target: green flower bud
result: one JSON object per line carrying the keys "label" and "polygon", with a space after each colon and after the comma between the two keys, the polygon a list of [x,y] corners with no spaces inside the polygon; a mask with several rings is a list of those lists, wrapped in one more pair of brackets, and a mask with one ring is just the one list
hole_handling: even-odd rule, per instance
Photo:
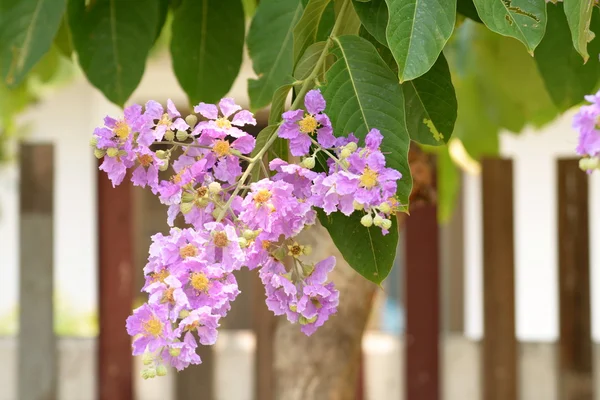
{"label": "green flower bud", "polygon": [[186,124],[187,123],[192,129],[197,124],[198,120],[197,116],[193,114],[191,114],[185,117]]}
{"label": "green flower bud", "polygon": [[182,195],[181,199],[183,203],[189,203],[193,202],[195,198],[195,194],[193,193],[188,192],[184,192]]}
{"label": "green flower bud", "polygon": [[173,131],[169,130],[168,129],[165,133],[164,138],[168,141],[173,141],[175,137],[175,135]]}
{"label": "green flower bud", "polygon": [[383,203],[381,203],[378,208],[379,208],[379,210],[385,214],[389,214],[391,210],[389,203],[385,202]]}
{"label": "green flower bud", "polygon": [[306,157],[301,163],[301,164],[304,168],[311,169],[315,167],[315,157]]}
{"label": "green flower bud", "polygon": [[211,182],[208,186],[209,193],[210,192],[214,194],[217,194],[221,192],[222,188],[221,189],[221,184],[218,182]]}
{"label": "green flower bud", "polygon": [[340,163],[343,168],[348,168],[350,164],[349,163],[346,159],[342,159],[344,160],[340,160]]}
{"label": "green flower bud", "polygon": [[92,136],[90,140],[90,142],[89,142],[91,147],[96,147],[98,143],[98,138],[96,136]]}
{"label": "green flower bud", "polygon": [[244,237],[240,237],[239,239],[238,237],[238,242],[241,248],[246,248],[248,245],[248,241]]}
{"label": "green flower bud", "polygon": [[311,253],[312,255],[312,247],[309,245],[305,245],[302,251],[304,255],[309,256]]}
{"label": "green flower bud", "polygon": [[123,157],[127,156],[127,151],[123,150],[121,150],[118,152],[118,156]]}
{"label": "green flower bud", "polygon": [[272,254],[277,260],[282,261],[285,257],[287,253],[285,247],[279,247],[273,252],[272,253]]}
{"label": "green flower bud", "polygon": [[158,376],[166,376],[167,374],[167,369],[164,365],[160,365],[156,368],[156,372]]}
{"label": "green flower bud", "polygon": [[95,149],[94,152],[94,156],[98,159],[100,159],[106,155],[106,151],[103,149]]}
{"label": "green flower bud", "polygon": [[109,148],[108,150],[107,148],[106,154],[110,157],[115,157],[119,154],[119,150],[116,148]]}
{"label": "green flower bud", "polygon": [[348,158],[352,153],[349,149],[345,148],[341,151],[340,157],[341,155],[341,158]]}
{"label": "green flower bud", "polygon": [[145,352],[142,356],[142,360],[143,364],[147,366],[150,365],[154,362],[154,358],[152,354],[148,352]]}
{"label": "green flower bud", "polygon": [[344,148],[350,150],[348,151],[352,152],[356,151],[358,146],[357,145],[355,142],[350,142],[344,146]]}
{"label": "green flower bud", "polygon": [[164,162],[159,166],[159,170],[165,172],[163,171],[167,171],[169,167],[169,163],[168,160],[164,160],[166,161]]}
{"label": "green flower bud", "polygon": [[187,131],[178,130],[176,134],[176,137],[178,141],[183,141],[187,140],[189,136],[187,132]]}
{"label": "green flower bud", "polygon": [[381,227],[383,222],[383,218],[381,216],[377,215],[373,218],[373,224],[376,226]]}
{"label": "green flower bud", "polygon": [[150,378],[148,371],[145,369],[141,371],[141,375],[144,380],[146,380]]}
{"label": "green flower bud", "polygon": [[361,219],[361,224],[366,227],[371,227],[373,224],[373,219],[370,214],[365,214]]}
{"label": "green flower bud", "polygon": [[167,151],[161,150],[159,150],[155,153],[157,157],[158,158],[162,160],[169,158],[169,155]]}
{"label": "green flower bud", "polygon": [[147,368],[146,370],[148,378],[152,378],[156,377],[157,372],[155,368],[151,367]]}
{"label": "green flower bud", "polygon": [[193,203],[183,203],[181,204],[180,205],[180,210],[182,214],[186,214],[192,211],[193,207],[194,207]]}
{"label": "green flower bud", "polygon": [[292,312],[297,312],[297,306],[295,305],[290,305],[289,308]]}
{"label": "green flower bud", "polygon": [[392,221],[389,219],[383,219],[383,221],[381,227],[384,229],[388,230],[390,229],[392,225]]}
{"label": "green flower bud", "polygon": [[243,237],[248,240],[252,240],[256,237],[255,232],[249,229],[245,229],[243,233]]}
{"label": "green flower bud", "polygon": [[302,267],[304,276],[307,277],[311,275],[315,268],[315,265],[311,263],[307,264],[303,264]]}

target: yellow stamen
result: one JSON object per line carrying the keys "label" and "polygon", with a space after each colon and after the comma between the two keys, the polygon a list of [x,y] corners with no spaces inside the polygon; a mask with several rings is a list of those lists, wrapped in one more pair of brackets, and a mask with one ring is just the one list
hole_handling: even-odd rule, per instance
{"label": "yellow stamen", "polygon": [[294,243],[293,245],[289,245],[288,248],[288,255],[292,256],[297,258],[298,257],[303,254],[304,246],[299,245],[298,243]]}
{"label": "yellow stamen", "polygon": [[316,119],[311,115],[306,115],[303,119],[299,121],[299,127],[301,132],[304,133],[311,134],[315,132],[318,126],[318,123]]}
{"label": "yellow stamen", "polygon": [[146,333],[155,337],[157,337],[161,335],[163,330],[163,324],[154,316],[149,320],[147,321],[142,324],[143,328]]}
{"label": "yellow stamen", "polygon": [[194,257],[198,255],[198,249],[192,244],[187,244],[187,245],[181,248],[180,249],[179,253],[182,259],[183,258]]}
{"label": "yellow stamen", "polygon": [[366,167],[363,172],[359,180],[360,180],[360,185],[365,188],[370,189],[376,185],[377,184],[378,174],[377,172],[373,170],[368,167]]}
{"label": "yellow stamen", "polygon": [[193,288],[194,288],[199,291],[204,291],[208,288],[209,284],[209,279],[203,274],[198,272],[196,273],[192,273],[190,277],[190,282]]}
{"label": "yellow stamen", "polygon": [[175,288],[168,288],[164,293],[162,299],[162,303],[168,303],[173,304],[175,303],[174,294]]}
{"label": "yellow stamen", "polygon": [[151,165],[153,162],[154,161],[152,156],[147,154],[142,154],[137,157],[139,162],[143,167],[147,167]]}
{"label": "yellow stamen", "polygon": [[224,140],[219,140],[215,142],[215,143],[212,150],[218,157],[222,157],[230,154],[230,145],[228,141]]}
{"label": "yellow stamen", "polygon": [[215,121],[215,122],[218,128],[223,129],[228,129],[232,127],[231,123],[227,118],[221,117]]}
{"label": "yellow stamen", "polygon": [[166,113],[164,113],[158,123],[158,125],[164,125],[168,127],[172,124],[172,122],[168,114]]}
{"label": "yellow stamen", "polygon": [[263,204],[268,201],[271,197],[271,193],[269,190],[263,189],[258,191],[254,197],[254,201],[257,203]]}
{"label": "yellow stamen", "polygon": [[155,273],[151,273],[150,276],[153,283],[159,282],[164,283],[164,280],[170,275],[168,271],[169,270],[164,269],[160,271]]}
{"label": "yellow stamen", "polygon": [[261,244],[262,244],[263,249],[267,250],[270,246],[270,241],[264,240],[263,240]]}
{"label": "yellow stamen", "polygon": [[123,120],[119,120],[121,121],[117,121],[113,130],[113,131],[118,137],[122,139],[126,139],[129,135],[131,133],[131,129],[127,123]]}
{"label": "yellow stamen", "polygon": [[227,234],[223,231],[218,231],[220,232],[216,232],[214,236],[214,240],[215,246],[222,248],[227,246],[229,241],[227,237]]}

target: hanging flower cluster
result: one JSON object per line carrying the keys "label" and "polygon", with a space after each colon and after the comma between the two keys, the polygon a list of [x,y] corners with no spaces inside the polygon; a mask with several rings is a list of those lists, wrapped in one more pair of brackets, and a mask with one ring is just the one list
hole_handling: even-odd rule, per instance
{"label": "hanging flower cluster", "polygon": [[[314,333],[337,309],[340,294],[326,278],[335,265],[335,257],[329,257],[314,264],[305,260],[312,250],[294,239],[304,228],[316,222],[316,207],[328,214],[338,211],[348,215],[356,211],[363,213],[361,223],[366,227],[376,226],[386,234],[392,225],[390,217],[400,206],[395,196],[399,172],[386,166],[385,158],[380,149],[382,135],[375,128],[369,132],[361,148],[355,135],[335,138],[330,120],[324,112],[326,104],[319,90],[311,90],[305,96],[305,108],[285,112],[280,126],[262,149],[255,150],[256,138],[244,131],[244,126],[257,124],[254,115],[226,97],[217,105],[201,103],[193,109],[203,120],[193,113],[183,118],[169,99],[166,110],[158,103],[150,100],[144,107],[134,105],[126,108],[122,119],[105,118],[103,127],[96,128],[92,141],[96,157],[103,159],[100,169],[106,172],[113,185],[120,185],[131,168],[131,180],[135,186],[148,187],[168,208],[167,219],[170,226],[180,214],[188,227],[171,229],[169,235],[157,234],[153,236],[148,261],[144,269],[146,280],[143,289],[149,295],[147,303],[135,310],[126,323],[128,333],[133,336],[133,355],[143,355],[145,378],[166,374],[168,365],[180,369],[202,362],[195,349],[200,345],[212,345],[216,342],[220,318],[226,315],[239,292],[233,272],[242,268],[257,269],[265,289],[267,307],[277,315],[285,315],[307,335]],[[264,153],[278,136],[289,140],[291,154],[304,157],[299,166],[276,158],[266,166],[262,164]],[[255,167],[265,177],[255,182],[249,182]],[[169,179],[160,179],[159,171],[173,170]],[[152,150],[156,144],[168,145],[169,150]],[[321,172],[313,170],[318,158]]]}
{"label": "hanging flower cluster", "polygon": [[585,96],[585,100],[592,104],[587,104],[581,107],[573,119],[573,127],[579,131],[579,140],[576,150],[579,155],[583,156],[579,164],[581,169],[590,173],[597,169],[600,169],[600,91],[594,95]]}

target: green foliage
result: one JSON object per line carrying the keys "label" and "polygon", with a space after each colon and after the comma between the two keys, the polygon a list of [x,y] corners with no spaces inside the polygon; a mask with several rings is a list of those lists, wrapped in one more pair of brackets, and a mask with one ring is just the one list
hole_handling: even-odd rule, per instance
{"label": "green foliage", "polygon": [[173,60],[173,66],[177,79],[193,104],[203,101],[209,103],[217,101],[229,91],[239,72],[241,66],[245,32],[244,21],[244,12],[242,4],[239,0],[226,1],[220,0],[183,0],[182,4],[175,10],[172,28],[171,53]]}
{"label": "green foliage", "polygon": [[270,103],[274,93],[281,85],[287,84],[293,81],[292,75],[294,66],[293,51],[293,28],[302,14],[303,8],[300,0],[290,0],[286,1],[274,0],[263,0],[259,5],[247,38],[248,49],[253,62],[254,70],[260,79],[248,79],[248,90],[251,108],[256,110],[265,107]]}
{"label": "green foliage", "polygon": [[389,11],[389,19],[386,31],[387,42],[399,66],[398,76],[401,82],[414,79],[424,74],[433,66],[454,28],[456,9],[456,0],[442,0],[431,2],[412,0],[386,0]]}
{"label": "green foliage", "polygon": [[54,37],[58,30],[65,8],[66,0],[0,0],[0,68],[4,82],[10,87],[14,87],[22,82],[24,78],[37,62],[49,51]]}
{"label": "green foliage", "polygon": [[[545,83],[546,87],[556,106],[563,111],[580,102],[583,96],[593,91],[600,77],[600,69],[596,60],[584,64],[584,61],[573,46],[569,34],[570,30],[563,9],[563,5],[559,3],[554,5],[548,4],[548,13],[549,19],[547,33],[536,51],[535,58],[539,71]],[[591,28],[600,32],[600,12],[594,12],[591,19]],[[600,54],[600,40],[593,40],[589,47],[593,54]],[[562,55],[556,58],[557,52]]]}
{"label": "green foliage", "polygon": [[[248,80],[249,105],[255,110],[270,106],[269,126],[257,135],[258,148],[274,135],[290,94],[298,105],[309,88],[320,87],[328,103],[327,112],[338,135],[353,132],[362,139],[370,128],[380,128],[389,165],[403,172],[397,195],[406,209],[412,183],[407,155],[411,139],[423,145],[438,145],[429,149],[437,154],[440,218],[448,219],[461,180],[444,143],[457,139],[474,159],[498,153],[498,135],[503,129],[518,133],[527,125],[541,126],[562,111],[579,103],[584,95],[598,87],[600,40],[593,35],[600,32],[600,15],[592,0],[564,0],[564,4],[546,4],[545,0],[440,0],[433,2],[409,0],[147,0],[142,2],[111,0],[0,0],[0,69],[3,79],[0,85],[0,158],[6,157],[2,144],[18,130],[14,121],[15,115],[37,99],[37,88],[57,80],[65,63],[77,62],[91,83],[113,102],[124,106],[139,83],[149,56],[170,51],[174,72],[190,103],[215,102],[229,91],[240,69],[245,44],[258,78]],[[350,218],[341,215],[319,216],[348,262],[364,276],[380,284],[391,268],[397,238],[394,227],[386,237],[357,223],[358,213]],[[277,138],[267,155],[288,158],[287,142]],[[257,178],[266,172],[257,168],[252,175]],[[246,25],[251,27],[245,38]]]}

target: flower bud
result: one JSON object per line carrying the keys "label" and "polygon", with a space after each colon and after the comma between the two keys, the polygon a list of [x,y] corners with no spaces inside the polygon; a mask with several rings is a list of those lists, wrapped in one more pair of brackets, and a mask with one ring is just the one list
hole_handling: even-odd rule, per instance
{"label": "flower bud", "polygon": [[158,158],[162,160],[167,159],[169,156],[167,151],[161,150],[159,150],[155,153],[157,157]]}
{"label": "flower bud", "polygon": [[178,141],[186,141],[189,136],[187,132],[187,131],[178,130],[176,134],[176,137]]}
{"label": "flower bud", "polygon": [[197,116],[193,114],[191,114],[185,117],[185,121],[192,129],[197,124],[198,120]]}
{"label": "flower bud", "polygon": [[91,147],[96,147],[98,143],[98,138],[96,136],[92,136],[89,143]]}
{"label": "flower bud", "polygon": [[116,148],[109,148],[108,150],[107,148],[106,154],[110,157],[115,157],[119,154],[119,150]]}
{"label": "flower bud", "polygon": [[183,203],[189,203],[195,200],[195,193],[185,192],[183,193],[182,194],[181,199]]}
{"label": "flower bud", "polygon": [[218,182],[212,182],[208,185],[208,189],[210,193],[217,194],[221,192],[222,188],[221,189],[221,184]]}
{"label": "flower bud", "polygon": [[305,245],[302,251],[304,255],[309,256],[311,253],[312,255],[312,247],[309,245]]}
{"label": "flower bud", "polygon": [[156,369],[156,374],[159,376],[166,376],[167,374],[167,368],[163,365],[159,365]]}
{"label": "flower bud", "polygon": [[287,253],[285,248],[283,247],[278,247],[273,253],[272,251],[272,255],[279,261],[282,261],[285,257]]}
{"label": "flower bud", "polygon": [[383,222],[383,218],[379,215],[376,215],[373,219],[373,224],[376,226],[381,227]]}
{"label": "flower bud", "polygon": [[370,214],[365,214],[361,219],[361,224],[366,227],[371,227],[373,223],[373,219]]}
{"label": "flower bud", "polygon": [[121,150],[118,152],[118,156],[121,157],[126,157],[128,155],[127,151],[123,150]]}
{"label": "flower bud", "polygon": [[356,151],[358,146],[357,145],[355,142],[350,142],[344,146],[344,148],[350,150],[348,151],[352,152]]}
{"label": "flower bud", "polygon": [[354,210],[362,210],[364,209],[364,205],[356,201],[353,201],[353,204]]}
{"label": "flower bud", "polygon": [[600,159],[596,157],[592,157],[588,158],[584,158],[580,159],[579,164],[580,169],[584,170],[585,171],[590,170],[599,169],[600,165]]}
{"label": "flower bud", "polygon": [[166,161],[159,165],[159,170],[163,172],[168,170],[169,166],[169,164],[168,160],[164,160]]}
{"label": "flower bud", "polygon": [[247,229],[243,231],[243,237],[248,240],[251,240],[255,238],[256,236],[255,232],[249,229]]}
{"label": "flower bud", "polygon": [[145,369],[141,371],[141,375],[144,380],[146,380],[150,378],[148,371]]}
{"label": "flower bud", "polygon": [[303,168],[311,169],[315,167],[315,157],[307,157],[301,162],[301,166],[305,167]]}
{"label": "flower bud", "polygon": [[147,366],[152,364],[154,360],[154,358],[152,354],[148,352],[145,352],[142,356],[142,360],[143,364]]}
{"label": "flower bud", "polygon": [[103,149],[95,149],[94,152],[94,156],[98,159],[100,159],[106,155],[106,151]]}
{"label": "flower bud", "polygon": [[383,219],[383,221],[381,227],[386,230],[388,230],[390,229],[392,225],[392,221],[389,219]]}
{"label": "flower bud", "polygon": [[241,238],[238,238],[238,242],[241,248],[246,248],[248,245],[248,240],[243,237],[239,237]]}
{"label": "flower bud", "polygon": [[180,210],[183,215],[187,214],[192,211],[193,207],[193,203],[184,203],[180,204]]}
{"label": "flower bud", "polygon": [[289,309],[293,312],[297,312],[297,306],[292,304],[292,305],[289,306]]}
{"label": "flower bud", "polygon": [[315,268],[315,265],[311,263],[305,264],[303,262],[302,267],[303,273],[305,277],[306,277],[310,276],[313,272]]}
{"label": "flower bud", "polygon": [[352,154],[350,150],[346,148],[343,148],[340,154],[341,158],[345,158],[344,159],[348,157]]}
{"label": "flower bud", "polygon": [[391,210],[389,203],[385,202],[383,203],[381,203],[378,208],[379,208],[379,210],[385,214],[389,214]]}
{"label": "flower bud", "polygon": [[175,137],[175,135],[173,131],[169,130],[168,129],[165,133],[164,138],[168,141],[173,141]]}
{"label": "flower bud", "polygon": [[146,369],[147,374],[148,378],[152,378],[156,377],[156,373],[157,373],[156,369],[152,367],[150,367]]}
{"label": "flower bud", "polygon": [[350,164],[349,163],[346,159],[342,159],[344,160],[340,160],[340,163],[343,168],[348,168]]}
{"label": "flower bud", "polygon": [[584,171],[586,171],[589,169],[588,166],[588,158],[581,158],[579,161],[579,168]]}

